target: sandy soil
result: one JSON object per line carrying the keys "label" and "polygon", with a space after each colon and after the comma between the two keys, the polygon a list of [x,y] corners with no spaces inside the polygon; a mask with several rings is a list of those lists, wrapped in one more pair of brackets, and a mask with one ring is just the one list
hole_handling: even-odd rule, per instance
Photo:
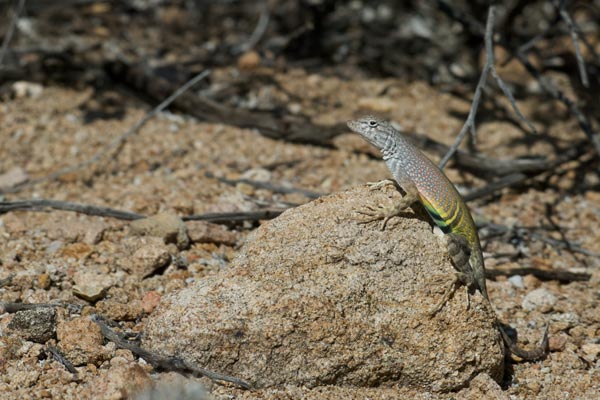
{"label": "sandy soil", "polygon": [[[0,214],[0,280],[14,274],[12,281],[0,289],[1,302],[46,303],[60,301],[81,306],[76,310],[58,307],[41,333],[12,324],[15,313],[0,314],[0,398],[126,398],[153,381],[173,379],[172,374],[156,372],[148,364],[99,337],[86,316],[96,312],[118,321],[122,329],[140,333],[160,298],[226,268],[256,224],[218,225],[203,223],[187,223],[194,243],[182,250],[174,244],[156,245],[131,234],[128,221],[57,211]],[[231,179],[246,178],[325,193],[335,192],[389,176],[382,161],[364,154],[372,149],[350,133],[337,137],[332,148],[286,143],[265,138],[255,131],[221,124],[209,124],[179,115],[163,112],[130,138],[119,152],[93,165],[14,194],[3,195],[4,200],[39,198],[71,201],[147,214],[170,212],[180,215],[250,210],[304,203],[310,200],[299,193],[283,194],[242,184],[231,186],[204,174]],[[521,343],[535,343],[545,324],[550,324],[550,354],[544,360],[532,363],[508,361],[500,395],[515,399],[597,398],[600,388],[600,258],[531,237],[490,236],[481,231],[488,268],[507,271],[520,265],[545,270],[559,269],[592,274],[589,281],[569,283],[508,274],[489,282],[490,295],[501,319],[517,329]],[[123,118],[85,120],[85,109],[97,95],[89,86],[76,89],[43,85],[38,93],[19,93],[0,103],[0,187],[38,177],[85,160],[130,128],[147,110],[147,105],[122,97]],[[274,74],[282,87],[305,101],[295,105],[318,121],[342,122],[362,112],[385,112],[405,130],[420,132],[449,144],[460,127],[469,103],[421,82],[407,83],[400,80],[342,80],[295,70]],[[503,190],[493,197],[470,203],[477,220],[533,228],[543,238],[567,241],[590,253],[600,254],[600,198],[596,173],[575,161],[541,179],[531,180],[517,190]],[[567,112],[558,105],[552,110],[538,110],[533,100],[521,104],[526,115],[531,115],[542,135],[527,136],[511,121],[480,122],[478,148],[491,157],[504,158],[528,155],[547,155],[551,148],[584,138],[570,118],[545,126],[544,115]],[[288,398],[311,397],[298,388],[284,394],[242,392],[201,381],[218,396]],[[449,167],[446,173],[462,189],[483,186],[484,180]],[[77,379],[49,355],[48,343],[76,359]],[[96,298],[84,300],[94,288],[99,290]],[[161,265],[160,257],[166,254],[171,262]]]}

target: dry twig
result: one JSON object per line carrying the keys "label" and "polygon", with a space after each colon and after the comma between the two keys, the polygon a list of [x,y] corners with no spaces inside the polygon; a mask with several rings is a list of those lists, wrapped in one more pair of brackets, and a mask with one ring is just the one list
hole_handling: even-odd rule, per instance
{"label": "dry twig", "polygon": [[443,168],[454,154],[462,142],[467,132],[470,130],[472,139],[475,142],[476,135],[475,119],[480,100],[489,74],[491,73],[499,87],[510,102],[516,115],[527,125],[532,132],[537,132],[533,126],[520,111],[517,106],[513,95],[508,87],[498,74],[495,67],[495,59],[493,51],[493,31],[495,20],[495,5],[489,7],[484,39],[485,45],[485,63],[473,97],[472,104],[467,118],[453,145],[439,163],[439,167]]}
{"label": "dry twig", "polygon": [[4,58],[8,50],[8,46],[14,34],[17,24],[17,22],[23,10],[25,4],[25,0],[17,0],[15,6],[14,14],[9,27],[6,33],[5,33],[1,49],[0,50],[0,66],[2,66]]}
{"label": "dry twig", "polygon": [[[134,220],[145,218],[145,215],[110,208],[63,201],[42,199],[32,199],[28,200],[6,201],[0,202],[0,214],[12,211],[45,211],[49,209],[64,211],[70,211],[88,215],[114,218],[124,220]],[[225,224],[246,221],[255,221],[253,222],[275,218],[287,209],[282,208],[280,209],[270,209],[245,212],[215,213],[209,213],[194,215],[182,216],[183,221],[190,221],[195,220]]]}
{"label": "dry twig", "polygon": [[5,278],[0,280],[0,288],[1,288],[10,284],[15,276],[15,274],[10,274],[9,276]]}
{"label": "dry twig", "polygon": [[130,350],[134,354],[143,359],[155,367],[161,368],[168,371],[174,371],[184,373],[195,373],[206,377],[214,381],[222,381],[231,383],[245,389],[251,389],[250,384],[243,380],[238,378],[210,371],[195,365],[178,357],[168,357],[153,353],[138,346],[124,339],[110,328],[103,317],[94,313],[90,319],[99,326],[105,338],[115,343],[118,347]]}
{"label": "dry twig", "polygon": [[78,372],[70,361],[66,358],[64,356],[59,350],[59,349],[54,346],[50,345],[46,345],[46,348],[48,352],[52,355],[55,360],[64,366],[67,370],[73,374],[75,379],[79,378],[78,377]]}
{"label": "dry twig", "polygon": [[581,53],[578,38],[578,32],[575,23],[571,18],[569,14],[566,9],[567,0],[554,0],[553,3],[555,7],[556,7],[561,18],[566,24],[569,31],[574,48],[581,81],[584,87],[589,88],[589,80],[586,69],[585,62]]}

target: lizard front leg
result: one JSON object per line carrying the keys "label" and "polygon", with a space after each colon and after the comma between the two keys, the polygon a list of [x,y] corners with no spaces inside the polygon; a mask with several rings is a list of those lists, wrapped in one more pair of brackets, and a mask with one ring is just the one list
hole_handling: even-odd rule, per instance
{"label": "lizard front leg", "polygon": [[[366,206],[365,209],[356,211],[358,213],[367,217],[358,222],[361,224],[366,224],[380,220],[382,221],[381,230],[385,230],[388,221],[393,217],[397,216],[413,204],[419,200],[417,188],[411,184],[402,187],[407,193],[400,199],[395,201],[389,205],[378,204],[377,206]],[[371,187],[381,187],[387,185],[389,181],[384,180],[376,183]]]}

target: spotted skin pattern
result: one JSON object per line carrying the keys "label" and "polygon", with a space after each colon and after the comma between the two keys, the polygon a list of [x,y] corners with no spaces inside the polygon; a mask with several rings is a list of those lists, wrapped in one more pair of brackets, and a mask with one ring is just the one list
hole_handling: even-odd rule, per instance
{"label": "spotted skin pattern", "polygon": [[475,224],[465,203],[455,187],[438,167],[387,122],[370,116],[366,116],[360,120],[348,122],[349,127],[381,150],[384,160],[396,180],[404,190],[409,191],[411,187],[415,187],[420,201],[436,225],[446,234],[451,233],[463,236],[468,243],[470,252],[469,268],[479,289],[486,299],[488,298],[482,252]]}
{"label": "spotted skin pattern", "polygon": [[[450,237],[460,236],[455,242],[458,247],[467,245],[469,256],[467,263],[465,258],[455,257],[455,266],[463,276],[461,281],[468,285],[475,284],[486,300],[490,302],[486,286],[484,262],[476,226],[464,201],[454,186],[442,171],[429,159],[387,122],[372,116],[366,116],[358,120],[348,122],[349,128],[360,135],[380,150],[389,169],[398,183],[406,193],[405,198],[418,200],[422,204],[437,226]],[[548,345],[547,328],[541,346],[535,350],[527,351],[520,348],[507,336],[502,326],[498,322],[498,326],[504,340],[513,354],[525,359],[534,360],[544,356]],[[385,221],[391,217],[399,214],[407,205],[406,200],[388,209],[379,209],[378,212],[366,214]],[[463,260],[457,265],[458,258]]]}

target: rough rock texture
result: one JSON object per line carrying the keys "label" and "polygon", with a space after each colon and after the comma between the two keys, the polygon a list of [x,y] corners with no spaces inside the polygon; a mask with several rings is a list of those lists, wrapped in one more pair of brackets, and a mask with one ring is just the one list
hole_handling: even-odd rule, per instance
{"label": "rough rock texture", "polygon": [[468,382],[481,372],[500,380],[503,369],[503,349],[496,329],[492,312],[479,294],[472,296],[470,308],[466,308],[465,293],[461,289],[433,319],[427,315],[448,288],[453,272],[441,240],[433,235],[430,224],[407,210],[406,217],[392,220],[385,231],[380,231],[378,224],[360,225],[354,212],[368,204],[387,203],[389,196],[399,195],[392,187],[372,192],[363,186],[350,191],[323,198],[289,211],[258,229],[249,239],[240,255],[228,269],[164,299],[147,322],[143,346],[164,354],[177,354],[208,369],[246,379],[256,387],[340,385],[373,386],[397,384],[446,391],[468,386]]}
{"label": "rough rock texture", "polygon": [[299,399],[306,400],[391,400],[401,399],[420,400],[452,400],[456,399],[465,400],[508,400],[510,397],[502,391],[501,387],[488,374],[480,374],[471,381],[469,386],[451,394],[428,392],[413,388],[396,386],[392,387],[381,387],[377,388],[365,387],[335,386],[322,386],[314,388],[287,386],[280,388],[268,388],[250,391],[236,390],[233,394],[230,388],[215,386],[212,392],[214,399],[224,400],[233,398],[237,400],[295,400]]}
{"label": "rough rock texture", "polygon": [[133,221],[130,224],[131,233],[134,235],[147,236],[154,236],[162,238],[165,243],[175,243],[179,249],[185,249],[189,247],[189,239],[186,226],[184,222],[177,215],[169,213],[161,213],[150,217]]}
{"label": "rough rock texture", "polygon": [[56,330],[56,310],[52,307],[45,307],[41,308],[20,311],[16,312],[12,320],[8,325],[8,328],[18,333],[24,339],[39,343],[44,343],[55,336]]}
{"label": "rough rock texture", "polygon": [[110,346],[103,346],[103,336],[98,326],[88,318],[84,317],[80,317],[72,320],[59,323],[57,329],[58,347],[63,354],[73,365],[78,366],[90,363],[94,364],[109,359],[114,351]]}

